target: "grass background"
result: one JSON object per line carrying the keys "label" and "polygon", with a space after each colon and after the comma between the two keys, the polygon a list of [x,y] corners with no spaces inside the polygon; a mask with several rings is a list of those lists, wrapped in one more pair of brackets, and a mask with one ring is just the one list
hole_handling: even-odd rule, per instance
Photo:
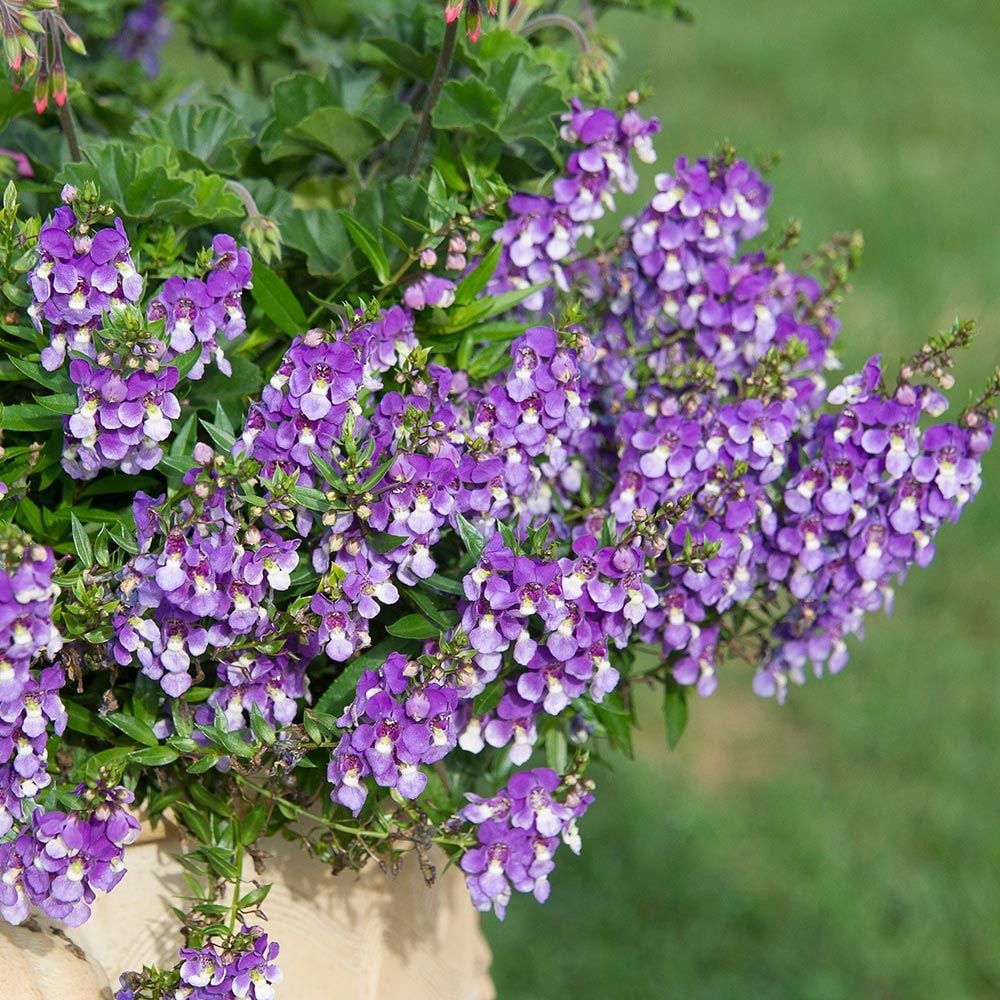
{"label": "grass background", "polygon": [[[933,569],[915,572],[899,592],[893,617],[873,619],[845,674],[797,688],[784,708],[752,698],[748,668],[730,670],[718,695],[693,705],[688,733],[675,753],[666,755],[657,705],[643,705],[639,761],[599,774],[599,798],[584,823],[584,854],[560,858],[548,904],[516,898],[505,923],[484,919],[500,998],[787,998],[791,1000],[1000,997],[1000,707],[998,566],[1000,562],[1000,455],[986,461],[986,486],[959,526],[944,528]],[[849,366],[880,350],[891,363],[959,315],[980,321],[980,338],[955,371],[961,390],[976,388],[1000,358],[1000,91],[1000,4],[977,0],[856,0],[811,4],[787,0],[692,0],[698,21],[691,28],[625,14],[602,22],[625,46],[623,89],[648,72],[661,121],[661,166],[680,154],[704,154],[726,137],[745,155],[783,150],[771,219],[776,226],[792,216],[803,220],[805,247],[821,243],[832,231],[863,229],[866,257],[843,315],[842,343]]]}

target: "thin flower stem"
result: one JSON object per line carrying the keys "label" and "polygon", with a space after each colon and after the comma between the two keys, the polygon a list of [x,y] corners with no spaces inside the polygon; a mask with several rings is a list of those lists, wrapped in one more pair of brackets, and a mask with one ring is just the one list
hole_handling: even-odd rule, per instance
{"label": "thin flower stem", "polygon": [[79,162],[83,159],[80,145],[79,136],[70,106],[68,96],[62,105],[57,105],[57,112],[61,127],[67,140],[71,160]]}
{"label": "thin flower stem", "polygon": [[526,36],[549,27],[557,27],[565,30],[574,36],[579,45],[581,52],[586,53],[590,51],[590,43],[586,33],[582,26],[572,18],[562,14],[549,14],[536,17],[525,23],[521,31],[522,36]]}
{"label": "thin flower stem", "polygon": [[260,213],[253,197],[247,188],[239,182],[231,179],[226,179],[226,187],[233,191],[240,199],[247,212],[249,218],[259,217]]}
{"label": "thin flower stem", "polygon": [[419,128],[412,147],[406,170],[407,176],[413,176],[419,167],[423,149],[431,132],[431,117],[450,69],[457,41],[458,27],[458,18],[447,24],[433,77],[430,84]]}
{"label": "thin flower stem", "polygon": [[[265,787],[259,785],[242,776],[236,775],[237,781],[242,785],[268,798],[275,803],[282,803],[304,818],[309,819],[331,830],[348,835],[375,840],[387,840],[399,835],[391,831],[368,830],[346,824],[338,823],[305,808],[290,800],[278,795]],[[461,847],[469,847],[469,839],[460,837],[435,836],[430,838],[431,842],[441,845]]]}
{"label": "thin flower stem", "polygon": [[244,846],[241,842],[237,847],[234,865],[236,869],[237,873],[233,889],[233,899],[230,913],[229,928],[231,934],[235,934],[238,914],[238,906],[240,895],[240,891],[242,880],[242,873],[244,858]]}

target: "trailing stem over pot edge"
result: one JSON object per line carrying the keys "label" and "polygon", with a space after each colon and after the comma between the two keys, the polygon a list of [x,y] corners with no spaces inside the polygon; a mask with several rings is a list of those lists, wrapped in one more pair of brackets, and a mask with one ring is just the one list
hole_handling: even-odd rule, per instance
{"label": "trailing stem over pot edge", "polygon": [[[767,233],[770,190],[760,171],[725,148],[657,175],[644,209],[616,218],[615,194],[636,192],[660,125],[640,114],[638,92],[608,109],[612,62],[595,20],[609,3],[585,4],[581,23],[538,3],[399,4],[395,18],[352,2],[333,14],[316,5],[256,4],[252,22],[217,0],[197,5],[89,0],[78,8],[0,3],[0,21],[16,85],[34,80],[35,102],[10,93],[0,159],[28,181],[7,185],[0,222],[3,310],[0,617],[0,914],[17,923],[35,906],[72,926],[123,876],[140,806],[156,820],[169,810],[185,833],[191,897],[178,901],[185,945],[174,968],[124,973],[119,997],[273,996],[277,946],[256,923],[268,889],[259,838],[282,831],[338,870],[415,851],[430,881],[432,844],[461,866],[475,907],[502,915],[514,890],[546,900],[558,845],[580,850],[579,821],[594,798],[586,767],[608,744],[630,754],[633,686],[660,685],[671,746],[686,727],[689,691],[708,697],[736,658],[750,662],[756,693],[781,700],[810,672],[839,671],[867,612],[886,608],[909,567],[931,562],[937,531],[974,497],[993,426],[997,378],[950,423],[943,418],[953,355],[974,332],[961,321],[892,371],[877,358],[831,387],[840,302],[861,251],[859,236],[837,238],[793,267],[798,227]],[[242,85],[184,91],[156,58],[172,23]],[[55,80],[75,18],[86,7],[89,57]],[[258,865],[259,881],[242,881],[245,854]],[[43,98],[51,92],[60,111],[52,126]]]}

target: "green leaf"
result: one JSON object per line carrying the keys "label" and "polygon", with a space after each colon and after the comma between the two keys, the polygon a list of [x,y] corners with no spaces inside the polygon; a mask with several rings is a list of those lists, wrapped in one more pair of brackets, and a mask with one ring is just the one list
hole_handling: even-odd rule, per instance
{"label": "green leaf", "polygon": [[33,381],[55,392],[61,392],[70,387],[64,371],[48,372],[39,365],[25,360],[15,355],[10,355],[6,359],[27,377]]}
{"label": "green leaf", "polygon": [[[266,898],[272,886],[267,884],[256,887],[239,898],[237,905],[239,910],[251,909],[260,905]],[[241,829],[241,839],[246,836],[246,821],[244,821],[243,829]],[[244,840],[245,844],[253,843],[256,837],[251,840]]]}
{"label": "green leaf", "polygon": [[111,783],[117,783],[121,776],[134,750],[132,747],[113,747],[89,756],[84,765],[84,773],[89,782],[96,783],[101,776],[102,771],[105,771]]}
{"label": "green leaf", "polygon": [[663,708],[668,746],[672,751],[676,748],[686,728],[688,717],[687,694],[686,688],[674,682],[669,682],[664,690]]}
{"label": "green leaf", "polygon": [[109,738],[114,731],[101,720],[97,714],[85,707],[77,701],[67,698],[62,702],[67,715],[67,728],[72,731],[84,735],[105,739]]}
{"label": "green leaf", "polygon": [[0,430],[13,431],[36,432],[61,427],[63,422],[62,416],[46,407],[29,403],[4,406],[0,412]]}
{"label": "green leaf", "polygon": [[547,766],[561,775],[566,771],[568,760],[568,746],[565,733],[560,727],[551,727],[546,735],[545,744]]}
{"label": "green leaf", "polygon": [[438,101],[433,110],[432,121],[435,128],[465,130],[476,124],[491,128],[498,124],[501,114],[501,101],[491,87],[474,75],[461,80],[451,80],[443,87]]}
{"label": "green leaf", "polygon": [[71,512],[70,516],[72,536],[76,552],[83,565],[88,567],[93,565],[94,561],[93,549],[89,538],[83,526],[75,514]]}
{"label": "green leaf", "polygon": [[179,379],[183,381],[198,362],[202,355],[203,345],[199,343],[194,347],[177,357],[171,362],[171,366],[177,368]]}
{"label": "green leaf", "polygon": [[305,312],[288,285],[270,268],[258,261],[254,264],[252,291],[253,298],[272,322],[284,333],[294,336],[305,331],[309,325]]}
{"label": "green leaf", "polygon": [[467,305],[475,300],[479,294],[483,291],[496,270],[503,248],[502,243],[495,243],[493,247],[482,257],[476,266],[458,285],[455,292],[455,305],[460,306]]}
{"label": "green leaf", "polygon": [[357,112],[357,117],[376,129],[384,140],[390,140],[396,137],[406,124],[413,120],[413,114],[409,104],[387,94],[375,96],[364,104]]}
{"label": "green leaf", "polygon": [[503,342],[495,342],[486,347],[474,352],[472,357],[467,366],[468,375],[475,379],[486,379],[507,367],[510,362],[510,348],[508,344]]}
{"label": "green leaf", "polygon": [[493,711],[498,705],[504,694],[504,685],[501,683],[491,683],[476,697],[473,703],[473,713],[475,717],[479,718]]}
{"label": "green leaf", "polygon": [[161,767],[175,762],[179,756],[177,750],[168,746],[157,746],[136,751],[130,757],[130,763],[148,767]]}
{"label": "green leaf", "polygon": [[132,739],[148,747],[155,747],[159,745],[158,739],[150,726],[129,715],[122,712],[109,712],[103,718],[113,726]]}
{"label": "green leaf", "polygon": [[409,614],[387,625],[386,630],[389,634],[401,638],[424,639],[438,638],[441,628],[428,620],[425,616],[418,614]]}
{"label": "green leaf", "polygon": [[403,545],[407,544],[410,540],[409,536],[400,536],[385,532],[376,532],[366,536],[366,543],[377,552],[384,554],[395,550]]}
{"label": "green leaf", "polygon": [[407,588],[406,595],[430,620],[444,630],[457,624],[459,619],[458,613],[451,609],[443,609],[438,607],[430,595],[416,588]]}
{"label": "green leaf", "polygon": [[342,211],[340,216],[347,228],[353,242],[360,249],[371,264],[377,278],[381,285],[385,285],[388,281],[390,276],[390,266],[386,255],[379,242],[367,229],[346,213]]}
{"label": "green leaf", "polygon": [[275,742],[276,736],[275,728],[264,718],[258,706],[255,702],[251,702],[251,713],[250,724],[251,730],[256,740],[266,745],[270,746]]}
{"label": "green leaf", "polygon": [[[264,803],[257,803],[242,821],[239,828],[239,838],[241,843],[248,846],[253,844],[260,837],[267,819],[267,810]],[[239,900],[237,906],[241,908],[255,906],[266,897],[269,886],[266,886],[253,890]]]}
{"label": "green leaf", "polygon": [[460,332],[485,320],[509,311],[526,299],[546,286],[542,283],[523,289],[518,289],[492,296],[480,298],[467,305],[451,309],[443,313],[444,320],[439,332],[448,333]]}
{"label": "green leaf", "polygon": [[609,696],[602,705],[593,705],[594,713],[614,746],[630,759],[634,759],[634,752],[631,733],[632,725],[632,716],[622,705],[617,696]]}
{"label": "green leaf", "polygon": [[331,208],[316,207],[307,209],[298,209],[276,215],[285,245],[306,255],[308,271],[314,275],[332,275],[353,273],[345,264],[351,254],[351,243],[339,213]]}
{"label": "green leaf", "polygon": [[287,135],[308,145],[316,147],[329,154],[341,163],[354,169],[375,148],[379,137],[373,128],[341,107],[330,106],[318,108],[287,131]]}
{"label": "green leaf", "polygon": [[160,141],[186,154],[208,169],[225,174],[235,174],[241,166],[251,135],[234,112],[221,105],[199,104],[177,104],[167,117],[156,117],[141,119],[132,126],[133,134]]}
{"label": "green leaf", "polygon": [[191,774],[201,774],[213,768],[219,761],[221,754],[213,748],[205,752],[204,756],[197,760],[187,767],[187,772]]}
{"label": "green leaf", "polygon": [[441,592],[459,596],[465,596],[464,588],[461,582],[445,577],[436,572],[422,581],[423,584]]}
{"label": "green leaf", "polygon": [[486,543],[486,539],[479,530],[460,513],[456,513],[455,517],[458,528],[458,534],[464,546],[474,561],[478,562]]}

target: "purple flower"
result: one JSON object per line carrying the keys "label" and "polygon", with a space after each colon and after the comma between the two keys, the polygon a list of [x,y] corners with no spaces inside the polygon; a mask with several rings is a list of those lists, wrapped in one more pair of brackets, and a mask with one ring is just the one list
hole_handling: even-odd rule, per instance
{"label": "purple flower", "polygon": [[112,309],[139,302],[143,289],[143,279],[136,271],[131,257],[129,241],[120,219],[115,219],[114,226],[80,233],[74,209],[64,205],[56,210],[40,231],[36,250],[38,261],[28,278],[34,300],[28,312],[38,331],[48,323],[51,344],[42,351],[42,365],[49,371],[64,365],[67,349],[96,357],[93,336],[103,325],[103,314]]}

